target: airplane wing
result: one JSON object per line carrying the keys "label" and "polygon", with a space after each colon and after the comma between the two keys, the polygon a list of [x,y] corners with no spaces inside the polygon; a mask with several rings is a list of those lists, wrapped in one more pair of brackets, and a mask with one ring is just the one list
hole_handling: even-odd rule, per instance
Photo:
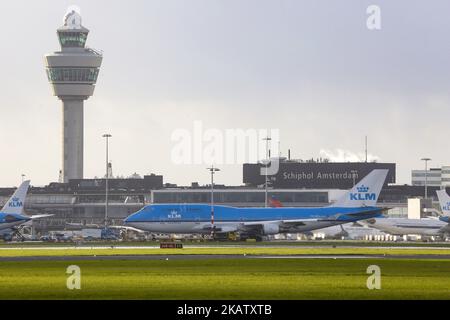
{"label": "airplane wing", "polygon": [[128,230],[137,232],[142,233],[146,232],[144,231],[133,227],[125,226],[108,226],[108,228],[115,229]]}
{"label": "airplane wing", "polygon": [[338,225],[365,219],[372,218],[374,214],[389,210],[388,208],[383,208],[381,209],[360,211],[360,212],[338,214],[327,217],[315,219],[301,219],[283,220],[259,222],[260,221],[252,222],[243,222],[238,226],[239,231],[251,233],[268,234],[275,234],[281,231],[286,232],[300,232],[311,231],[333,225]]}
{"label": "airplane wing", "polygon": [[366,218],[369,216],[371,216],[367,218],[372,218],[374,214],[379,214],[383,212],[386,212],[392,208],[378,208],[374,210],[366,210],[352,213],[348,213],[338,214],[328,217],[322,219],[318,219],[318,221],[347,221],[362,220]]}
{"label": "airplane wing", "polygon": [[42,215],[36,215],[28,217],[32,219],[32,220],[44,218],[53,216],[53,214],[44,214]]}
{"label": "airplane wing", "polygon": [[84,228],[88,228],[98,229],[103,228],[97,224],[89,224],[75,223],[65,222],[66,226],[75,227]]}

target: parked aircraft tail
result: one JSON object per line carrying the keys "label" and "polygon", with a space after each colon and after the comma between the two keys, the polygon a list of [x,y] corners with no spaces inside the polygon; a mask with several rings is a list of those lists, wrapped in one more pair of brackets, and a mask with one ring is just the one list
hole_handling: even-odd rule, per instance
{"label": "parked aircraft tail", "polygon": [[23,212],[24,204],[30,183],[30,181],[28,180],[23,182],[8,201],[2,209],[1,212],[7,214],[22,214]]}
{"label": "parked aircraft tail", "polygon": [[438,189],[437,194],[442,211],[443,215],[443,216],[440,217],[440,220],[450,223],[450,197],[446,192],[446,190],[439,190]]}
{"label": "parked aircraft tail", "polygon": [[388,169],[375,169],[358,183],[349,191],[334,203],[332,206],[337,207],[355,207],[372,206],[376,206],[377,201],[380,193],[383,186],[388,173]]}

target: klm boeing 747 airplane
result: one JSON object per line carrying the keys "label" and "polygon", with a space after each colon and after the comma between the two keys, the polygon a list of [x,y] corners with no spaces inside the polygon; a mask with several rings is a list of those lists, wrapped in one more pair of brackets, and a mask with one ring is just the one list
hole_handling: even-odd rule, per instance
{"label": "klm boeing 747 airplane", "polygon": [[2,235],[9,234],[20,234],[18,227],[32,220],[47,217],[52,215],[45,215],[27,216],[23,214],[24,203],[29,187],[30,181],[24,181],[21,185],[15,192],[12,196],[6,203],[0,212],[0,232]]}
{"label": "klm boeing 747 airplane", "polygon": [[214,220],[211,214],[211,206],[204,204],[167,204],[149,205],[125,219],[125,225],[146,231],[158,233],[176,233],[183,234],[196,233],[201,234],[238,232],[243,235],[260,237],[266,235],[272,235],[280,233],[301,233],[323,228],[376,217],[381,215],[385,209],[376,206],[377,200],[389,170],[374,170],[364,178],[340,199],[328,207],[304,208],[300,207],[264,208],[243,208],[215,205],[214,210]]}

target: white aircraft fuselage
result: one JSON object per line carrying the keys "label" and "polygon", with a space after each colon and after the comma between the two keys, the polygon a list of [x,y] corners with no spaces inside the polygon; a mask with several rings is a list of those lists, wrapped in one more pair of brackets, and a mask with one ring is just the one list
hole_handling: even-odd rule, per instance
{"label": "white aircraft fuselage", "polygon": [[411,235],[440,236],[446,233],[450,233],[450,229],[448,223],[446,223],[437,219],[430,218],[418,219],[396,218],[375,218],[365,222],[369,226],[390,234],[393,235]]}

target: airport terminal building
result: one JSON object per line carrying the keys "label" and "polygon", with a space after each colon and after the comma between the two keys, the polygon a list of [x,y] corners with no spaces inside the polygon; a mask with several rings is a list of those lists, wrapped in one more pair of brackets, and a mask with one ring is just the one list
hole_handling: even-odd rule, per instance
{"label": "airport terminal building", "polygon": [[443,166],[440,168],[433,168],[426,170],[412,170],[411,175],[412,186],[424,186],[426,181],[428,186],[443,187],[450,187],[450,166]]}

